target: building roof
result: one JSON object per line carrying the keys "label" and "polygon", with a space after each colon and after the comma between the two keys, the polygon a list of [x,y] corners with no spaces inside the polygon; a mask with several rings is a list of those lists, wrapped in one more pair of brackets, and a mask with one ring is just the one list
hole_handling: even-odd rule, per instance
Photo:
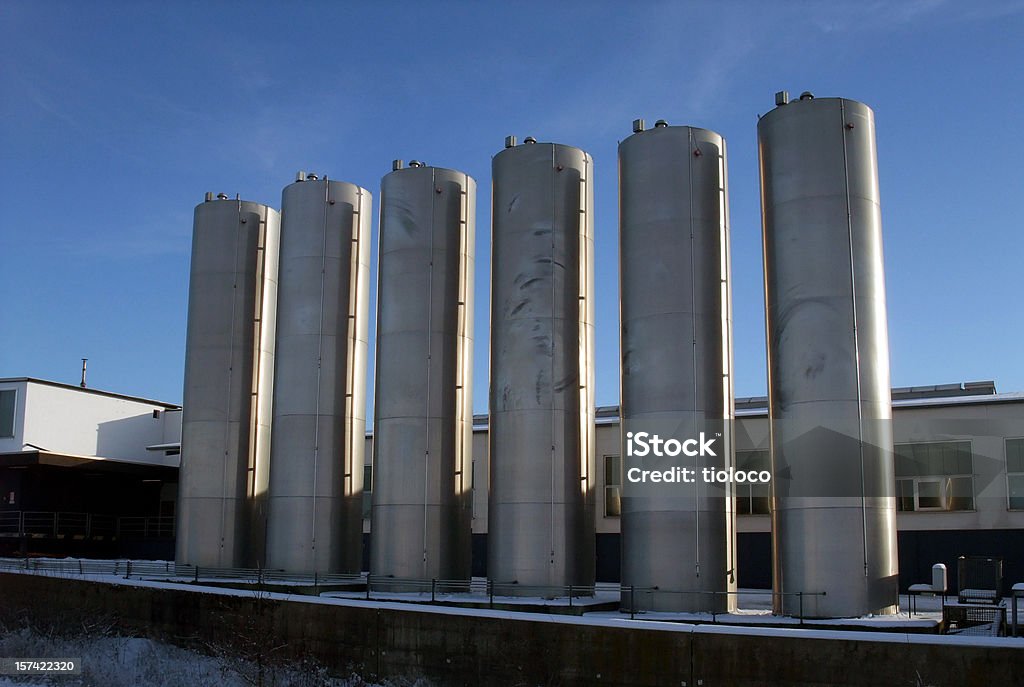
{"label": "building roof", "polygon": [[32,466],[49,466],[94,472],[114,472],[118,473],[162,477],[170,479],[177,473],[178,466],[117,459],[70,455],[38,450],[9,453],[0,453],[0,467],[17,469]]}
{"label": "building roof", "polygon": [[[1016,402],[1024,402],[1024,392],[997,393],[995,383],[991,380],[951,384],[911,387],[892,388],[892,408],[901,408],[955,406],[965,405]],[[767,396],[735,398],[735,417],[766,417],[768,413]],[[613,424],[619,422],[619,405],[609,405],[596,407],[596,425]],[[475,431],[487,430],[488,425],[488,414],[479,414],[473,416],[473,426]],[[371,436],[373,432],[367,431],[367,436]]]}
{"label": "building roof", "polygon": [[49,386],[107,397],[143,403],[162,407],[167,410],[180,410],[182,406],[151,399],[112,392],[76,385],[29,377],[14,377],[12,378],[0,378],[0,383],[20,383],[24,382]]}

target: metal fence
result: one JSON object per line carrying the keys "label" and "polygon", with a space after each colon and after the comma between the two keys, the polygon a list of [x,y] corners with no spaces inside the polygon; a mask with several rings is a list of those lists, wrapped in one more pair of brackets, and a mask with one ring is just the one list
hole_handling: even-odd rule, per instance
{"label": "metal fence", "polygon": [[72,512],[4,511],[0,513],[0,536],[106,540],[121,538],[173,538],[175,534],[175,518],[171,516],[122,516]]}
{"label": "metal fence", "polygon": [[[678,600],[681,596],[712,597],[698,605],[713,609],[701,612],[679,611],[676,615],[718,623],[728,615],[726,611],[714,609],[728,607],[729,597],[756,595],[772,597],[772,590],[750,590],[727,592],[665,590],[607,583],[594,585],[532,586],[513,583],[497,583],[481,578],[466,580],[425,580],[354,574],[287,573],[283,571],[254,568],[219,568],[188,565],[164,561],[30,558],[0,558],[0,570],[25,570],[45,574],[72,576],[85,575],[109,575],[129,579],[146,579],[188,583],[215,583],[227,586],[260,587],[288,586],[297,594],[318,594],[324,591],[347,591],[354,597],[368,600],[411,601],[419,603],[468,604],[493,608],[497,606],[520,606],[525,610],[538,606],[564,605],[568,608],[614,603],[632,618],[654,612],[641,609],[632,600],[645,598],[647,607],[657,598]],[[798,598],[798,620],[803,623],[803,597],[825,596],[825,592],[792,592],[785,595]]]}

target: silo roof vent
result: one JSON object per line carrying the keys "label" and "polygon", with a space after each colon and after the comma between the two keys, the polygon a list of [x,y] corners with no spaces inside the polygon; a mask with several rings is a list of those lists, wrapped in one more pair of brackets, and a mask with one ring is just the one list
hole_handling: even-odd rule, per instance
{"label": "silo roof vent", "polygon": [[800,100],[809,100],[814,99],[814,94],[809,91],[803,91],[800,96]]}

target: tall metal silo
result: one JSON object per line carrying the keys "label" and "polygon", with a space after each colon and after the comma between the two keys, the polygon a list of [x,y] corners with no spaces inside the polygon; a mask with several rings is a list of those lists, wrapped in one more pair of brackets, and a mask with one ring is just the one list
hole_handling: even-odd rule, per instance
{"label": "tall metal silo", "polygon": [[373,465],[371,564],[372,586],[383,590],[423,589],[402,580],[466,580],[470,579],[472,498],[472,380],[473,288],[476,181],[462,172],[414,163],[403,170],[396,161],[395,170],[382,179],[379,249]]}
{"label": "tall metal silo", "polygon": [[873,110],[861,103],[841,98],[816,99],[808,92],[792,103],[780,92],[776,108],[761,118],[758,127],[761,176],[773,484],[772,505],[775,612],[822,617],[843,617],[895,612],[897,601],[897,563],[889,365],[881,223]]}
{"label": "tall metal silo", "polygon": [[279,212],[261,204],[207,195],[207,200],[195,208],[189,295],[182,428],[182,443],[175,558],[179,563],[210,567],[237,567],[263,565],[271,432],[280,220]]}
{"label": "tall metal silo", "polygon": [[[642,120],[636,120],[633,135],[620,143],[621,420],[624,469],[690,467],[697,478],[690,483],[657,484],[624,482],[621,515],[623,587],[637,590],[623,595],[622,609],[723,612],[735,606],[735,513],[729,492],[720,485],[705,484],[702,468],[728,469],[734,462],[731,427],[734,406],[732,372],[730,264],[726,154],[724,138],[712,131],[685,126],[669,126],[663,120],[645,132]],[[670,456],[664,461],[628,456],[629,437],[642,432],[680,441],[707,435],[716,455]]]}
{"label": "tall metal silo", "polygon": [[283,189],[274,417],[267,545],[267,567],[295,572],[357,573],[361,571],[362,511],[371,223],[371,193],[353,184],[299,173],[298,180]]}
{"label": "tall metal silo", "polygon": [[564,594],[563,585],[593,585],[595,577],[595,480],[593,332],[593,164],[590,155],[577,148],[527,139],[517,147],[510,136],[505,149],[493,158],[491,329],[490,383],[488,576],[499,594]]}

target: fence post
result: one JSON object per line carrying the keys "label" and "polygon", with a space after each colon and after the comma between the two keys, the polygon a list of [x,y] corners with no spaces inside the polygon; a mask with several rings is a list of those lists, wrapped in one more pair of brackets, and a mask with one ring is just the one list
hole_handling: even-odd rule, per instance
{"label": "fence post", "polygon": [[194,582],[198,583],[199,573],[199,567],[197,564],[194,569]]}
{"label": "fence post", "polygon": [[433,604],[436,600],[436,585],[437,581],[435,577],[431,581],[431,601]]}
{"label": "fence post", "polygon": [[126,563],[126,570],[124,579],[129,579],[131,574],[131,566],[132,562],[133,561],[129,560]]}
{"label": "fence post", "polygon": [[797,592],[799,604],[799,624],[803,626],[803,591]]}
{"label": "fence post", "polygon": [[368,574],[366,581],[366,600],[370,600],[371,596],[370,597],[371,589],[371,575]]}
{"label": "fence post", "polygon": [[487,582],[488,586],[489,602],[490,608],[493,609],[494,597],[494,587],[493,580],[489,578]]}
{"label": "fence post", "polygon": [[635,620],[635,585],[630,585],[630,618]]}

